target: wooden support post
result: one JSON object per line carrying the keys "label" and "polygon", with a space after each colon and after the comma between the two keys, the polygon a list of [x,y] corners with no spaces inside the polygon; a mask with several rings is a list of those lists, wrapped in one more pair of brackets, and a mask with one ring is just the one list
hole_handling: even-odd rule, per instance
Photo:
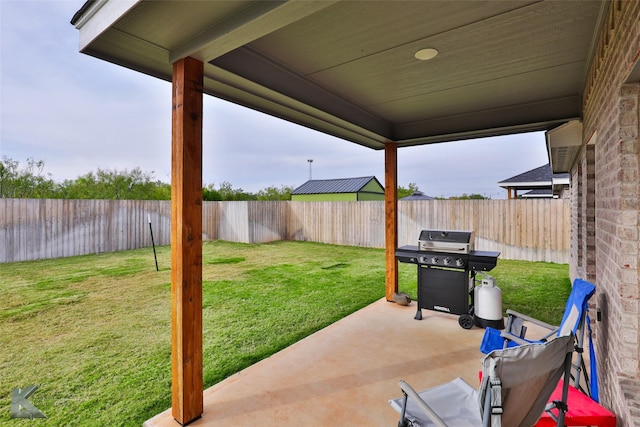
{"label": "wooden support post", "polygon": [[172,135],[172,181],[171,200],[172,212],[171,223],[172,277],[171,293],[172,297],[172,415],[180,424],[185,425],[199,418],[203,411],[202,312],[202,121],[203,99],[203,63],[191,58],[185,58],[173,64]]}
{"label": "wooden support post", "polygon": [[393,301],[393,294],[398,291],[398,265],[395,253],[398,241],[397,230],[398,226],[397,211],[397,143],[386,143],[385,148],[385,246],[386,266],[385,293],[387,301]]}

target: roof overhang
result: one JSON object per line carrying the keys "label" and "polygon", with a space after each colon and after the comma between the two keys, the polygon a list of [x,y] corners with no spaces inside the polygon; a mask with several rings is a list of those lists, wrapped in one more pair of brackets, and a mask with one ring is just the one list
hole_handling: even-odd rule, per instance
{"label": "roof overhang", "polygon": [[527,189],[544,188],[550,188],[552,185],[552,181],[532,181],[530,182],[499,182],[498,185],[503,188]]}
{"label": "roof overhang", "polygon": [[566,174],[560,174],[560,176],[554,176],[552,179],[552,192],[554,197],[558,197],[565,189],[569,188],[570,184],[570,178],[568,173]]}
{"label": "roof overhang", "polygon": [[525,199],[544,198],[559,198],[554,194],[550,193],[545,194],[535,193],[530,193],[532,194],[526,193],[521,195],[520,198]]}
{"label": "roof overhang", "polygon": [[560,173],[569,172],[578,155],[582,145],[582,122],[577,120],[566,123],[545,133],[546,137],[547,149],[549,156],[551,167],[553,173]]}
{"label": "roof overhang", "polygon": [[[188,56],[205,62],[205,93],[375,149],[382,149],[387,141],[406,146],[532,131],[547,131],[581,118],[581,97],[599,31],[608,3],[585,0],[563,1],[377,1],[369,2],[335,1],[179,1],[93,0],[86,3],[71,20],[79,31],[81,52],[166,80],[171,81],[172,62]],[[422,48],[435,48],[439,55],[428,61],[417,60],[413,55]]]}

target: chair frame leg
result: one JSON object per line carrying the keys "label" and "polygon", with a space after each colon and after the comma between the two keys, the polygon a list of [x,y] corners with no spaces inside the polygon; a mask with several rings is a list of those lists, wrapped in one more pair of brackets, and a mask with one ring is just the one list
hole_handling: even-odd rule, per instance
{"label": "chair frame leg", "polygon": [[400,415],[400,419],[398,423],[398,427],[406,427],[410,426],[408,421],[405,417],[408,398],[407,394],[403,389],[402,391],[404,399],[404,400],[401,413]]}

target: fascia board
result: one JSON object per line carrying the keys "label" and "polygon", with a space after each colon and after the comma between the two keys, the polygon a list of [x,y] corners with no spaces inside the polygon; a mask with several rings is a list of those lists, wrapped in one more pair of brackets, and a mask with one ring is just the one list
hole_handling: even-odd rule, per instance
{"label": "fascia board", "polygon": [[79,50],[82,52],[98,37],[105,31],[111,27],[140,1],[138,0],[97,0],[74,25],[79,32]]}
{"label": "fascia board", "polygon": [[536,181],[534,182],[500,182],[497,184],[501,187],[513,187],[511,188],[520,187],[529,187],[527,188],[536,187],[548,187],[552,186],[552,181]]}

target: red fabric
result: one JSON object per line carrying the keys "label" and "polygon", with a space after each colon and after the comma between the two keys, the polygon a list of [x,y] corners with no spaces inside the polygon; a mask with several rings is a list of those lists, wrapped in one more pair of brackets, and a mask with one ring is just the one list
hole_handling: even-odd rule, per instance
{"label": "red fabric", "polygon": [[[568,411],[565,416],[565,426],[589,426],[612,427],[616,427],[616,416],[573,386],[569,386],[568,397],[567,401],[568,407]],[[539,427],[555,427],[556,423],[546,411],[534,426]],[[561,380],[550,397],[549,402],[561,399],[563,381]]]}
{"label": "red fabric", "polygon": [[[568,411],[565,415],[565,426],[588,426],[611,427],[616,427],[616,416],[611,412],[571,385],[568,387],[568,395],[567,399]],[[534,427],[555,427],[556,423],[547,412],[544,412]],[[563,380],[561,379],[550,397],[548,402],[561,399],[562,395]],[[479,371],[479,380],[482,381],[482,371]],[[558,410],[553,410],[556,415]]]}

